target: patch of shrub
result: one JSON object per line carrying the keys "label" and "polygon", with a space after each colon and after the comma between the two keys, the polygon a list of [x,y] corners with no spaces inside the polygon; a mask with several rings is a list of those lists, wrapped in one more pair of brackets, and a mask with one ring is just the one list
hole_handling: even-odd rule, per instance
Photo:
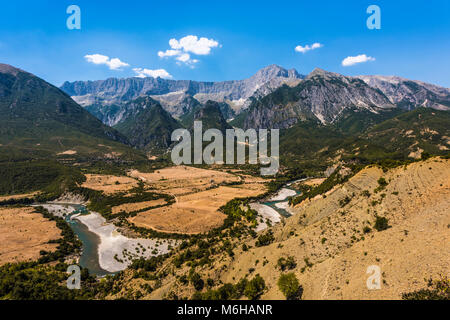
{"label": "patch of shrub", "polygon": [[450,300],[450,280],[446,277],[442,276],[439,280],[428,279],[427,288],[408,293],[402,293],[402,299],[405,300]]}
{"label": "patch of shrub", "polygon": [[293,256],[290,256],[286,258],[282,257],[278,259],[277,266],[282,270],[280,271],[290,270],[294,269],[297,265]]}
{"label": "patch of shrub", "polygon": [[280,290],[285,296],[287,300],[300,300],[302,296],[303,292],[303,288],[300,285],[294,273],[289,273],[287,274],[282,274],[279,279],[277,284]]}
{"label": "patch of shrub", "polygon": [[266,287],[264,279],[258,274],[252,279],[252,280],[248,281],[246,285],[244,290],[244,294],[247,298],[251,300],[255,300],[257,299],[263,294]]}
{"label": "patch of shrub", "polygon": [[266,246],[270,244],[274,241],[273,231],[271,230],[268,231],[268,232],[259,236],[258,239],[255,244],[257,247]]}
{"label": "patch of shrub", "polygon": [[388,224],[388,219],[384,217],[377,216],[376,219],[374,226],[374,228],[378,231],[383,231],[391,227]]}

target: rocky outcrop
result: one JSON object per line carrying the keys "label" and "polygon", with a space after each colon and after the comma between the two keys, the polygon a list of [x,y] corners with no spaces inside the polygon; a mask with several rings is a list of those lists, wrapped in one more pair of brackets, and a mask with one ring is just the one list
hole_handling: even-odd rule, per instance
{"label": "rocky outcrop", "polygon": [[283,86],[272,93],[254,102],[250,107],[244,123],[244,128],[277,128],[282,129],[289,128],[300,120],[315,119],[324,124],[334,122],[346,110],[352,108],[368,110],[375,113],[387,109],[391,109],[395,107],[382,92],[369,86],[363,81],[357,78],[347,77],[320,69],[316,69],[295,87]]}
{"label": "rocky outcrop", "polygon": [[413,109],[419,106],[442,110],[450,110],[450,89],[445,88],[419,81],[410,80],[394,76],[359,76],[358,78],[362,80],[370,86],[381,91],[389,98],[392,103],[397,105],[401,108],[409,110]]}
{"label": "rocky outcrop", "polygon": [[[186,80],[170,80],[158,78],[133,78],[121,79],[111,78],[106,80],[66,82],[60,88],[81,105],[91,109],[95,106],[95,114],[107,114],[108,112],[99,109],[112,105],[121,106],[125,103],[141,96],[150,96],[159,101],[164,108],[175,117],[179,117],[184,113],[191,111],[186,106],[185,98],[195,99],[204,104],[209,100],[228,103],[236,112],[250,104],[252,96],[258,91],[258,96],[271,92],[282,84],[298,81],[303,78],[295,69],[287,70],[276,65],[272,65],[258,71],[254,76],[244,80],[238,80],[218,82],[201,82]],[[117,120],[107,119],[112,123]]]}

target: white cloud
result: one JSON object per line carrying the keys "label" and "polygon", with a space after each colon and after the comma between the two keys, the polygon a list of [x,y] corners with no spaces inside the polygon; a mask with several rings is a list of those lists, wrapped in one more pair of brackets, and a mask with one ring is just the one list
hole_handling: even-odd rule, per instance
{"label": "white cloud", "polygon": [[99,54],[94,54],[90,55],[85,55],[84,58],[89,62],[98,65],[106,65],[108,66],[110,70],[119,70],[120,68],[129,66],[129,64],[121,61],[119,58],[113,58],[111,59],[107,56]]}
{"label": "white cloud", "polygon": [[173,50],[169,49],[169,50],[164,51],[166,52],[160,51],[158,52],[158,56],[162,58],[167,57],[177,56],[183,53],[179,50]]}
{"label": "white cloud", "polygon": [[302,46],[300,45],[295,48],[295,51],[298,52],[305,53],[309,51],[317,49],[323,47],[323,45],[319,43],[315,43],[311,45]]}
{"label": "white cloud", "polygon": [[181,62],[185,62],[185,63],[189,61],[190,61],[191,57],[190,58],[190,54],[186,53],[184,53],[180,55],[175,59]]}
{"label": "white cloud", "polygon": [[176,39],[169,39],[169,46],[172,48],[165,51],[159,51],[157,55],[161,58],[174,57],[178,61],[192,66],[192,65],[196,63],[200,61],[199,60],[191,58],[191,54],[200,55],[209,55],[212,49],[220,46],[216,40],[203,37],[199,38],[193,35],[188,35],[178,40]]}
{"label": "white cloud", "polygon": [[350,56],[346,58],[342,61],[342,66],[346,67],[348,66],[352,66],[359,63],[362,63],[370,61],[375,61],[376,59],[372,57],[362,54],[363,55],[354,56]]}
{"label": "white cloud", "polygon": [[136,77],[143,78],[148,77],[168,79],[171,79],[172,77],[166,70],[162,69],[153,70],[144,68],[133,68],[133,71],[137,74]]}
{"label": "white cloud", "polygon": [[172,39],[168,42],[171,48],[177,50],[182,50],[185,52],[189,52],[198,55],[210,55],[211,49],[219,46],[219,43],[213,39],[209,39],[204,37],[198,38],[197,36],[189,35],[179,39],[181,40]]}

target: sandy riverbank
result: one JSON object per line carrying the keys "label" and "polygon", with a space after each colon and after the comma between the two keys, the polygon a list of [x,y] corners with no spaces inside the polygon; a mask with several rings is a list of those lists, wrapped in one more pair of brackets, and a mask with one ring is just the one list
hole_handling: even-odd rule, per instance
{"label": "sandy riverbank", "polygon": [[288,198],[289,197],[294,196],[297,194],[296,191],[289,189],[285,188],[281,188],[275,195],[268,199],[268,201],[282,201]]}
{"label": "sandy riverbank", "polygon": [[[106,219],[96,212],[92,212],[87,215],[75,214],[70,219],[77,220],[86,226],[89,230],[100,238],[100,243],[98,247],[98,261],[101,268],[110,272],[115,272],[123,270],[135,259],[141,257],[147,258],[153,256],[167,253],[169,245],[176,246],[176,240],[154,239],[133,239],[125,237],[118,232],[116,226],[106,222]],[[56,216],[61,217],[65,217],[76,210],[75,204],[49,203],[40,205]]]}
{"label": "sandy riverbank", "polygon": [[280,202],[275,204],[276,207],[280,209],[282,209],[289,213],[289,214],[294,215],[295,213],[293,209],[294,208],[290,206],[288,201],[284,201],[286,202]]}
{"label": "sandy riverbank", "polygon": [[141,257],[150,258],[148,257],[167,253],[169,244],[173,246],[177,243],[173,240],[159,239],[132,239],[121,235],[113,224],[106,223],[106,220],[99,214],[95,212],[89,213],[91,214],[79,216],[75,218],[88,227],[89,230],[99,236],[100,242],[98,250],[99,254],[99,263],[102,269],[112,272],[124,270],[127,266],[131,264],[132,260]]}
{"label": "sandy riverbank", "polygon": [[67,204],[57,203],[53,203],[52,201],[52,203],[33,205],[35,207],[42,207],[46,209],[55,216],[63,218],[76,210],[73,205]]}
{"label": "sandy riverbank", "polygon": [[265,205],[258,203],[250,203],[250,208],[257,211],[259,215],[263,220],[263,222],[258,221],[258,225],[256,228],[256,232],[262,231],[268,227],[266,220],[269,220],[272,225],[273,225],[280,222],[281,221],[281,217],[279,213],[274,209],[266,205]]}

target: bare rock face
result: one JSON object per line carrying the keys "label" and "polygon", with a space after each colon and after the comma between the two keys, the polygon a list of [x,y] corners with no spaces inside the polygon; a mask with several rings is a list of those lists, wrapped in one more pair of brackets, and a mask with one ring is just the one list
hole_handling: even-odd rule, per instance
{"label": "bare rock face", "polygon": [[253,103],[250,107],[244,123],[244,128],[278,128],[282,129],[289,128],[300,120],[312,119],[317,120],[324,124],[334,122],[347,109],[364,109],[375,113],[385,109],[391,109],[395,107],[382,92],[369,86],[362,80],[337,74],[319,69],[316,69],[295,87],[283,86],[272,93]]}
{"label": "bare rock face", "polygon": [[370,86],[381,91],[389,98],[391,102],[402,108],[409,110],[413,109],[418,106],[428,107],[439,110],[450,110],[450,91],[449,89],[426,83],[419,81],[410,80],[394,76],[359,76],[358,78],[362,80]]}
{"label": "bare rock face", "polygon": [[[216,82],[201,82],[186,80],[169,80],[158,78],[133,78],[121,79],[111,78],[106,80],[66,82],[60,88],[71,96],[76,102],[85,107],[89,106],[97,116],[108,114],[109,118],[100,116],[101,121],[112,125],[121,122],[119,118],[111,118],[110,105],[121,106],[128,102],[141,96],[150,96],[161,103],[163,108],[176,118],[188,113],[197,102],[204,104],[209,100],[227,103],[234,111],[223,115],[227,117],[250,105],[252,96],[258,91],[257,96],[262,96],[271,92],[283,84],[301,80],[303,78],[295,69],[287,70],[276,65],[272,65],[258,71],[255,75],[250,78],[243,80]],[[122,112],[117,110],[118,115]]]}
{"label": "bare rock face", "polygon": [[317,68],[306,77],[299,75],[295,69],[287,70],[274,64],[260,70],[250,78],[242,80],[218,82],[204,82],[147,78],[109,79],[102,81],[88,81],[66,82],[61,88],[80,104],[108,125],[118,125],[126,116],[125,104],[141,96],[150,96],[159,102],[164,109],[177,119],[181,119],[210,100],[219,102],[223,117],[227,120],[231,120],[237,115],[241,116],[243,128],[288,128],[300,121],[310,119],[325,124],[336,122],[348,110],[378,113],[395,108],[410,110],[421,107],[443,110],[450,110],[450,90],[434,85],[392,76],[367,76],[349,77]]}
{"label": "bare rock face", "polygon": [[191,111],[198,106],[200,106],[200,102],[190,95],[183,91],[176,92],[172,92],[164,95],[156,95],[150,96],[159,102],[167,112],[168,112],[175,118],[179,119],[183,115]]}

